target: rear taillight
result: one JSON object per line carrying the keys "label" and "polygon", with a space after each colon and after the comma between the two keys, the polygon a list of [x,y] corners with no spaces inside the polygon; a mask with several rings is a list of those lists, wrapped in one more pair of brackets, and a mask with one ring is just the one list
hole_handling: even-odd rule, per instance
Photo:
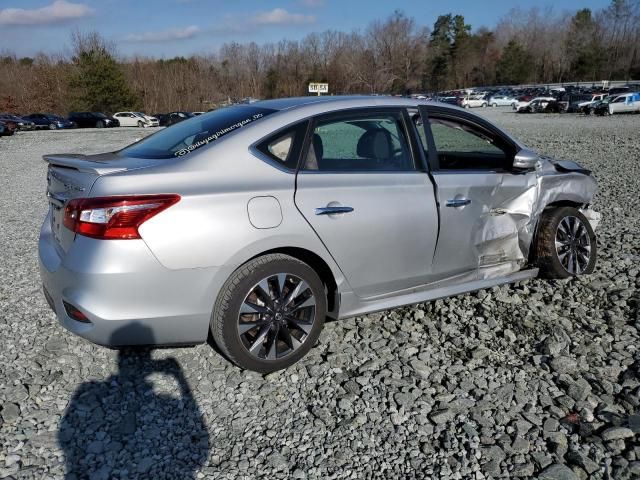
{"label": "rear taillight", "polygon": [[68,228],[78,234],[99,239],[141,239],[138,229],[143,223],[180,200],[180,196],[176,194],[162,194],[160,195],[142,195],[105,197],[73,199],[66,205],[63,224]]}

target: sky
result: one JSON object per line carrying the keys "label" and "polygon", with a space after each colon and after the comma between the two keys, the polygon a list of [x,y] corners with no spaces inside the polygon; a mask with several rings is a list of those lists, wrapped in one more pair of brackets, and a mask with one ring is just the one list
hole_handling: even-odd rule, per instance
{"label": "sky", "polygon": [[397,10],[416,19],[419,24],[431,27],[438,16],[447,13],[462,14],[473,29],[483,26],[491,28],[512,8],[551,7],[557,12],[574,11],[579,8],[600,9],[608,5],[609,0],[462,0],[451,2],[428,0],[406,0],[386,1],[364,0],[83,0],[0,0],[0,53],[8,51],[20,56],[32,56],[38,52],[64,53],[69,51],[70,35],[73,30],[97,31],[108,40],[116,43],[118,53],[126,56],[139,55],[168,58],[172,56],[213,53],[222,43],[234,41],[242,43],[253,41],[260,44],[285,39],[297,40],[312,32],[319,32],[330,29],[345,31],[364,30],[372,20],[383,20]]}

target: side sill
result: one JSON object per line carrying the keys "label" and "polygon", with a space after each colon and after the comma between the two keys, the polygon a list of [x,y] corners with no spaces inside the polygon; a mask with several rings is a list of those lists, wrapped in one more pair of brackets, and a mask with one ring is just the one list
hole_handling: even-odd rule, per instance
{"label": "side sill", "polygon": [[422,290],[374,301],[360,301],[351,308],[340,312],[340,319],[342,319],[395,308],[408,305],[416,304],[466,293],[499,285],[518,282],[536,277],[538,274],[538,267],[525,270],[519,271],[507,276],[489,279],[476,280],[468,282],[443,287],[431,288],[426,287]]}

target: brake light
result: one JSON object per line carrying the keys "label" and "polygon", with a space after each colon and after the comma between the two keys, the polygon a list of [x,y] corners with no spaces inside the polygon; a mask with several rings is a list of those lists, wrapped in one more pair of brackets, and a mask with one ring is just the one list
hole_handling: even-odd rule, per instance
{"label": "brake light", "polygon": [[65,208],[63,224],[68,228],[78,234],[99,239],[141,239],[138,229],[143,223],[180,200],[180,196],[176,194],[162,194],[160,195],[144,195],[101,197],[76,199],[70,200]]}

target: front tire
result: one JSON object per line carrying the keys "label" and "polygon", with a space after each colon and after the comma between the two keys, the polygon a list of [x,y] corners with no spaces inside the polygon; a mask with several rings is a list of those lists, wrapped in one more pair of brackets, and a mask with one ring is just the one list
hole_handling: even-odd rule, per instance
{"label": "front tire", "polygon": [[96,128],[104,128],[104,126],[105,126],[103,121],[98,121],[96,124]]}
{"label": "front tire", "polygon": [[572,207],[561,207],[545,211],[541,216],[534,250],[537,264],[540,269],[540,276],[548,278],[565,278],[592,273],[595,267],[597,255],[596,236],[589,222],[580,211]]}
{"label": "front tire", "polygon": [[145,125],[142,121],[138,121],[137,124],[138,127],[141,128],[145,127]]}
{"label": "front tire", "polygon": [[210,326],[211,332],[216,345],[228,359],[240,367],[262,373],[268,373],[288,367],[303,357],[314,345],[322,329],[327,310],[327,301],[324,286],[318,274],[308,265],[295,258],[281,254],[269,254],[250,261],[234,272],[223,286],[215,304]]}
{"label": "front tire", "polygon": [[57,129],[57,125],[54,123],[52,123],[48,126],[49,130],[55,130]]}

